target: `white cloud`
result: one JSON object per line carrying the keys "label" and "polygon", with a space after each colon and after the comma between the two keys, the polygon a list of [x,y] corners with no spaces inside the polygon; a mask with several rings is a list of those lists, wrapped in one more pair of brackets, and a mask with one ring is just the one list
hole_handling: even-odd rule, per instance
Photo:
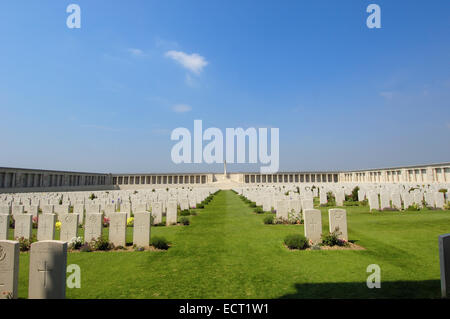
{"label": "white cloud", "polygon": [[143,56],[145,55],[143,51],[139,49],[133,48],[129,48],[127,51],[133,56],[139,57],[137,56]]}
{"label": "white cloud", "polygon": [[165,56],[170,58],[174,60],[183,66],[183,67],[196,74],[200,74],[202,71],[204,67],[208,65],[208,63],[205,58],[195,53],[189,55],[181,51],[176,51],[173,50],[166,52]]}
{"label": "white cloud", "polygon": [[172,107],[173,111],[177,113],[184,113],[188,112],[192,110],[191,106],[184,104],[177,104]]}

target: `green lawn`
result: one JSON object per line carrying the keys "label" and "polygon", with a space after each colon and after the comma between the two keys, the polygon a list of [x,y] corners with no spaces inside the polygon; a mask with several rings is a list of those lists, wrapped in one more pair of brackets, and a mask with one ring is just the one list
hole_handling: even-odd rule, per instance
{"label": "green lawn", "polygon": [[[69,253],[68,264],[78,264],[81,268],[81,289],[67,289],[67,298],[388,298],[440,298],[438,235],[450,232],[450,211],[388,212],[369,213],[366,207],[347,207],[349,230],[349,238],[367,249],[362,251],[288,251],[283,245],[283,239],[288,234],[305,232],[302,225],[263,225],[264,215],[257,215],[232,191],[220,191],[207,207],[191,218],[191,226],[152,227],[152,236],[159,235],[166,237],[173,245],[167,252],[119,252]],[[366,285],[367,274],[366,269],[369,264],[378,264],[381,268],[381,289],[368,289]],[[21,298],[27,298],[28,269],[29,254],[21,254],[19,294]],[[325,232],[328,226],[327,209],[322,209],[323,228]],[[129,229],[128,240],[132,239],[131,229]]]}

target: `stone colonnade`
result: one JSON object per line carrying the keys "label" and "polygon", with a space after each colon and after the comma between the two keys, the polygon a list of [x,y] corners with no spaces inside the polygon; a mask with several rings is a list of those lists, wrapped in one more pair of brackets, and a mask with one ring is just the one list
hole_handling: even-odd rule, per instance
{"label": "stone colonnade", "polygon": [[254,183],[335,183],[339,182],[339,175],[336,173],[282,173],[278,174],[244,174],[244,183],[248,184],[249,183],[253,184]]}
{"label": "stone colonnade", "polygon": [[207,184],[212,182],[211,176],[208,174],[178,174],[162,175],[156,174],[132,175],[121,174],[119,175],[113,175],[112,180],[113,185],[123,186],[124,185],[168,185],[191,184]]}
{"label": "stone colonnade", "polygon": [[0,168],[0,189],[15,189],[38,188],[67,187],[101,186],[111,184],[111,176],[107,174],[80,173],[57,171],[51,171],[24,169]]}
{"label": "stone colonnade", "polygon": [[435,182],[440,183],[450,183],[450,163],[445,163],[443,164],[439,164],[427,166],[407,167],[392,168],[373,170],[363,170],[351,172],[345,172],[340,174],[340,182],[358,182],[381,183],[400,183],[404,182],[417,183],[431,183]]}

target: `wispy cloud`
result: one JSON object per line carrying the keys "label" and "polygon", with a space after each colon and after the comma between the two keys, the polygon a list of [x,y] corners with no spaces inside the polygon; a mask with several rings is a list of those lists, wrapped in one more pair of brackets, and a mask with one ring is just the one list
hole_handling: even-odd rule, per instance
{"label": "wispy cloud", "polygon": [[177,113],[183,113],[190,112],[192,109],[192,107],[188,105],[184,104],[177,104],[172,107],[172,110]]}
{"label": "wispy cloud", "polygon": [[136,57],[142,57],[146,55],[143,50],[135,48],[130,48],[126,50],[133,56]]}
{"label": "wispy cloud", "polygon": [[167,52],[166,52],[165,56],[170,58],[177,62],[181,65],[186,69],[196,74],[200,74],[203,70],[208,64],[205,58],[196,53],[190,54],[185,53],[181,51],[176,51],[172,50]]}
{"label": "wispy cloud", "polygon": [[188,85],[189,87],[196,88],[194,87],[199,87],[199,84],[197,80],[188,73],[186,75],[185,81],[186,85]]}

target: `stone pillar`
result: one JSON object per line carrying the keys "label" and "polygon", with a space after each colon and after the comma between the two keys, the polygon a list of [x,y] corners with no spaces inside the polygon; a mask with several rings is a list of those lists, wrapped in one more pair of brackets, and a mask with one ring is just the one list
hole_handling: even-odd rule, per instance
{"label": "stone pillar", "polygon": [[0,299],[9,299],[7,298],[18,299],[18,287],[19,265],[19,257],[20,253],[19,248],[19,242],[16,241],[0,240]]}
{"label": "stone pillar", "polygon": [[66,276],[67,254],[67,243],[59,241],[43,241],[32,243],[30,251],[29,280],[29,299],[64,299],[66,291]]}

